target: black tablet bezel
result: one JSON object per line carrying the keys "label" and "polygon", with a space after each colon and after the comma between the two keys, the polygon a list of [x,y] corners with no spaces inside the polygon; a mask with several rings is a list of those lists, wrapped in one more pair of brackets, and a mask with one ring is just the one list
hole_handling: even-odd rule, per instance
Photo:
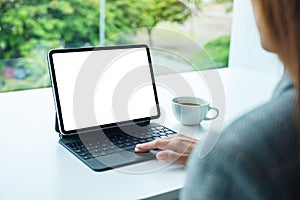
{"label": "black tablet bezel", "polygon": [[[160,112],[159,104],[158,99],[157,92],[155,84],[153,69],[150,53],[150,49],[148,45],[144,44],[140,44],[138,45],[115,46],[95,47],[76,48],[60,49],[53,49],[48,52],[48,63],[50,78],[51,78],[52,88],[55,104],[57,115],[60,130],[61,134],[66,135],[78,134],[80,132],[87,132],[107,128],[114,127],[122,125],[137,123],[150,121],[150,120],[159,118],[161,113]],[[108,124],[101,125],[89,127],[73,130],[65,130],[64,126],[63,121],[60,102],[55,72],[55,68],[53,62],[53,55],[57,53],[83,52],[90,51],[112,50],[115,49],[131,49],[134,48],[146,48],[148,59],[149,67],[151,75],[151,79],[155,98],[157,110],[157,115],[144,118],[137,119]]]}

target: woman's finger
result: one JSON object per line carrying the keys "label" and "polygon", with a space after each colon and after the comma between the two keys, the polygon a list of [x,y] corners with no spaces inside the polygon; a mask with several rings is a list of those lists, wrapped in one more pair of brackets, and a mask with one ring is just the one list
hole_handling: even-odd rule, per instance
{"label": "woman's finger", "polygon": [[146,152],[152,149],[167,149],[172,150],[179,153],[190,153],[194,146],[198,141],[197,140],[186,136],[182,134],[178,134],[171,136],[171,137],[159,139],[146,143],[136,145],[135,151],[138,153],[145,152]]}
{"label": "woman's finger", "polygon": [[170,163],[176,163],[185,165],[187,161],[189,155],[187,154],[179,153],[172,151],[165,150],[165,151],[158,152],[156,156],[158,160],[163,160]]}
{"label": "woman's finger", "polygon": [[165,149],[165,147],[169,144],[170,140],[167,138],[161,138],[163,139],[158,139],[153,141],[141,144],[137,144],[135,150],[137,152],[146,152],[152,149]]}

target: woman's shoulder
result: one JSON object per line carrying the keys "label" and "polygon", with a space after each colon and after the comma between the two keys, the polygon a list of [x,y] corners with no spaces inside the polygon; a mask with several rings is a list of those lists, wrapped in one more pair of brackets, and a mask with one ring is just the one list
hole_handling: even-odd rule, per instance
{"label": "woman's shoulder", "polygon": [[[235,159],[253,166],[257,170],[265,170],[265,172],[271,176],[273,170],[283,169],[283,166],[291,162],[293,158],[297,159],[300,151],[299,143],[300,133],[296,121],[295,105],[296,96],[293,89],[289,89],[280,95],[280,97],[276,97],[267,103],[257,108],[241,117],[226,128],[219,138],[219,148],[221,148],[228,152],[236,154]],[[300,160],[294,160],[298,162]]]}
{"label": "woman's shoulder", "polygon": [[237,119],[222,132],[219,140],[220,144],[219,146],[223,148],[234,148],[253,153],[258,158],[257,154],[269,156],[268,158],[273,155],[280,159],[282,156],[277,154],[283,154],[294,149],[297,145],[299,134],[299,129],[297,128],[296,117],[296,102],[297,96],[291,80],[287,73],[283,77],[279,83],[271,100]]}
{"label": "woman's shoulder", "polygon": [[249,151],[260,151],[270,149],[282,149],[283,151],[292,146],[290,142],[296,142],[299,135],[298,132],[296,120],[296,112],[295,105],[296,96],[294,90],[292,89],[286,91],[279,97],[273,97],[272,100],[248,113],[239,118],[226,128],[221,135],[220,142],[225,144],[230,143],[237,148],[238,146],[242,149],[249,148]]}
{"label": "woman's shoulder", "polygon": [[[199,157],[200,145],[196,148],[191,157],[188,167],[188,172],[187,189],[183,192],[183,196],[189,191],[201,196],[213,199],[226,196],[232,199],[239,199],[242,197],[248,197],[257,199],[261,198],[284,197],[290,197],[295,194],[294,188],[295,183],[299,183],[299,173],[297,172],[300,166],[300,160],[299,155],[300,149],[298,143],[300,136],[296,128],[294,103],[295,98],[295,94],[293,90],[288,90],[280,95],[280,98],[274,98],[269,102],[257,108],[241,117],[230,125],[222,132],[218,141],[210,153],[205,157],[201,159]],[[193,185],[188,184],[191,181]]]}

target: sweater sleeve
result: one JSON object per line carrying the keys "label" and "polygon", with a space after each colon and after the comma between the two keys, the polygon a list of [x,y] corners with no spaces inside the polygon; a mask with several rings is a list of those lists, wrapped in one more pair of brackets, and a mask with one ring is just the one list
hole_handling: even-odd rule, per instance
{"label": "sweater sleeve", "polygon": [[187,168],[187,175],[186,184],[181,193],[181,198],[190,200],[195,199],[207,199],[211,200],[216,199],[293,199],[296,190],[294,186],[299,183],[299,148],[295,123],[294,103],[295,95],[294,90],[283,94],[280,98],[273,100],[245,115],[231,124],[221,135],[217,143],[210,153],[204,159],[198,156],[202,144],[201,143],[195,148],[190,157]]}

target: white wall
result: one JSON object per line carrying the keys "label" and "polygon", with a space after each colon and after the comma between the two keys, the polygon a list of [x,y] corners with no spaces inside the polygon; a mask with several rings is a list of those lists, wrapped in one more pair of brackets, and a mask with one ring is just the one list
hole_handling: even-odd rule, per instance
{"label": "white wall", "polygon": [[259,34],[256,25],[252,7],[251,0],[234,0],[232,32],[231,46],[229,62],[229,67],[239,67],[251,69],[264,73],[273,74],[280,77],[283,71],[283,67],[281,62],[276,55],[271,53],[267,52],[261,47]]}

